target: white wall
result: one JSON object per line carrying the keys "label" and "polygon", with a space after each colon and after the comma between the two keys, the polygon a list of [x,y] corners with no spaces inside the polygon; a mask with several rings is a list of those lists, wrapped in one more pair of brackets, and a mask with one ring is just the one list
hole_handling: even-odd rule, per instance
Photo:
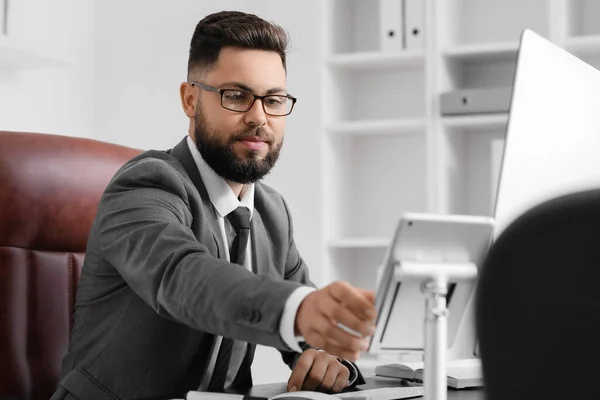
{"label": "white wall", "polygon": [[24,71],[6,70],[0,69],[0,129],[42,132],[87,137],[93,136],[92,118],[93,54],[94,0],[55,0],[51,2],[38,0],[30,1],[17,0],[14,4],[19,7],[19,14],[15,14],[15,20],[9,20],[11,32],[21,40],[40,50],[66,57],[68,63],[59,69],[39,69]]}
{"label": "white wall", "polygon": [[[144,149],[153,148],[163,149],[172,147],[187,133],[188,121],[181,109],[179,95],[179,84],[186,79],[187,61],[190,40],[197,22],[210,12],[232,9],[255,13],[264,18],[280,24],[292,35],[292,41],[288,61],[288,87],[290,92],[299,98],[297,107],[289,118],[284,146],[277,166],[265,180],[280,191],[289,203],[295,222],[296,242],[310,268],[313,279],[320,284],[321,239],[320,112],[320,84],[319,49],[320,27],[318,0],[297,2],[272,0],[256,1],[233,0],[214,2],[191,0],[164,1],[160,0],[104,0],[95,2],[95,37],[94,44],[95,68],[93,96],[95,138]],[[271,349],[259,348],[253,370],[256,383],[288,380],[289,372],[280,359],[279,353]]]}

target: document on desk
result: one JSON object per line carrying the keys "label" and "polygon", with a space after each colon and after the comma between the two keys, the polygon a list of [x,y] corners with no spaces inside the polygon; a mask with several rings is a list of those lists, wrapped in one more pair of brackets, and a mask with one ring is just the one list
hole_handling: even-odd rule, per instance
{"label": "document on desk", "polygon": [[[285,392],[268,398],[271,400],[396,400],[413,398],[423,396],[423,386],[404,386],[402,387],[391,387],[352,391],[344,393],[328,394],[312,391]],[[241,400],[246,397],[242,395],[216,393],[195,391],[191,391],[186,395],[186,400]],[[253,400],[259,400],[256,396]],[[268,397],[261,397],[266,400]]]}
{"label": "document on desk", "polygon": [[243,395],[237,394],[220,393],[197,391],[189,391],[186,396],[186,400],[241,400],[245,397]]}

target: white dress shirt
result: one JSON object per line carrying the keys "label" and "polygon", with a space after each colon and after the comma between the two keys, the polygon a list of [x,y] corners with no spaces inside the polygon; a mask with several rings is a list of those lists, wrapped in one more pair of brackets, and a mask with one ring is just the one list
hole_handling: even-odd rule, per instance
{"label": "white dress shirt", "polygon": [[[246,184],[241,194],[241,200],[237,198],[225,180],[221,177],[204,161],[190,136],[187,136],[187,143],[216,212],[223,242],[226,249],[228,248],[228,243],[225,225],[225,217],[239,206],[248,207],[252,219],[254,209],[254,184]],[[293,292],[286,301],[279,328],[279,332],[282,339],[289,347],[299,353],[303,352],[298,342],[303,339],[295,336],[294,331],[296,314],[299,306],[305,297],[315,289],[309,286],[302,286]],[[226,387],[231,384],[238,372],[246,352],[247,342],[236,340],[234,344],[233,351],[225,384]],[[211,379],[222,338],[218,336],[216,341],[208,368],[199,390],[206,390]],[[252,271],[251,235],[246,250],[246,255],[244,267]],[[225,252],[228,261],[230,252]]]}

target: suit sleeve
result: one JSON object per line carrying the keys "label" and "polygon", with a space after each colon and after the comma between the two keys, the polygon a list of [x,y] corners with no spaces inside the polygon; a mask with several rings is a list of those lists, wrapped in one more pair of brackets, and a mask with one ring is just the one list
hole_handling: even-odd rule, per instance
{"label": "suit sleeve", "polygon": [[[283,202],[287,213],[289,230],[289,248],[285,272],[285,279],[296,282],[316,288],[316,285],[310,280],[308,268],[302,259],[295,244],[293,236],[293,226],[290,211],[284,199]],[[339,359],[340,362],[348,368],[351,374],[349,380],[351,383],[350,387],[366,383],[356,364],[350,361]],[[293,370],[297,361],[301,354],[293,351],[280,350],[284,362]],[[306,342],[299,343],[301,349],[304,351],[311,348]]]}
{"label": "suit sleeve", "polygon": [[278,333],[278,325],[285,300],[299,285],[293,281],[283,281],[265,276],[258,276],[247,270],[211,255],[206,246],[198,241],[191,229],[192,218],[186,186],[177,170],[164,161],[155,159],[144,159],[124,168],[113,178],[101,200],[96,221],[103,256],[111,263],[131,289],[158,314],[199,330],[232,338],[287,350]]}

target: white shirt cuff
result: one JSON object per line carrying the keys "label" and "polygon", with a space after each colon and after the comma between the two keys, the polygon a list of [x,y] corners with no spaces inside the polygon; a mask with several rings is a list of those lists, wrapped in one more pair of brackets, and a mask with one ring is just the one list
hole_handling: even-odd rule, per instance
{"label": "white shirt cuff", "polygon": [[279,328],[280,335],[285,344],[293,350],[299,353],[303,351],[299,345],[299,341],[303,341],[303,338],[295,336],[295,322],[298,309],[301,303],[307,295],[316,290],[315,288],[307,286],[303,286],[296,289],[287,299],[285,305]]}
{"label": "white shirt cuff", "polygon": [[348,369],[350,373],[349,377],[348,386],[352,386],[356,381],[358,377],[358,371],[354,364],[346,360],[341,359],[337,359]]}

